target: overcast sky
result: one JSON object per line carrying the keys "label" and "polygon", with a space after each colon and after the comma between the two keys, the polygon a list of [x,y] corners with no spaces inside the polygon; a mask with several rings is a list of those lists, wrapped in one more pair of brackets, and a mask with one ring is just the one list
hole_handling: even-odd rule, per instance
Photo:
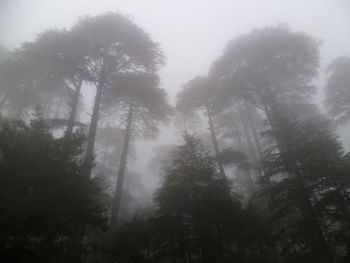
{"label": "overcast sky", "polygon": [[284,23],[288,23],[292,29],[305,31],[325,41],[322,47],[322,56],[328,60],[343,54],[350,55],[350,0],[204,0],[63,0],[0,0],[0,43],[9,48],[18,47],[21,42],[32,40],[40,32],[49,28],[70,28],[81,16],[98,14],[107,11],[118,11],[130,15],[134,21],[152,35],[153,39],[159,42],[167,58],[167,63],[162,72],[162,79],[163,87],[167,89],[173,99],[181,84],[199,74],[206,74],[211,62],[220,55],[228,40],[237,35],[249,32],[252,28]]}
{"label": "overcast sky", "polygon": [[[293,30],[304,31],[324,41],[321,50],[322,64],[323,66],[336,57],[342,55],[350,56],[350,0],[201,0],[66,0],[0,0],[0,44],[10,49],[18,47],[21,42],[33,40],[38,33],[49,28],[64,28],[69,29],[81,16],[98,14],[107,11],[118,11],[130,15],[136,23],[150,33],[154,40],[160,43],[167,59],[166,65],[161,72],[162,87],[166,89],[169,94],[171,102],[174,102],[175,95],[181,89],[181,85],[197,75],[206,74],[213,60],[221,54],[228,40],[236,36],[247,32],[256,27],[272,26],[281,23],[287,23]],[[144,154],[151,155],[153,143],[147,142],[140,145]],[[159,141],[165,143],[174,140],[174,135],[168,134],[162,135]],[[139,171],[146,167],[146,158],[138,162]],[[320,76],[318,83],[322,85],[324,77]]]}

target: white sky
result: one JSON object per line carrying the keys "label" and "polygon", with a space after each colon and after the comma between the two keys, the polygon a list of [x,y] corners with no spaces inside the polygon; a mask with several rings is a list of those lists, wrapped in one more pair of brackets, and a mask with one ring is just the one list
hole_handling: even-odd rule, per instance
{"label": "white sky", "polygon": [[167,89],[173,99],[175,94],[183,83],[199,74],[206,74],[211,62],[220,55],[228,40],[237,35],[249,32],[252,28],[283,23],[288,23],[292,29],[305,31],[323,40],[322,56],[331,59],[339,55],[350,54],[350,0],[204,0],[62,0],[0,0],[0,43],[9,48],[20,46],[20,42],[32,40],[39,32],[49,28],[70,28],[80,17],[88,14],[92,15],[107,11],[120,11],[133,17],[134,21],[152,35],[155,40],[160,43],[167,58],[167,65],[162,71],[162,79],[163,87]]}
{"label": "white sky", "polygon": [[[0,43],[10,49],[19,46],[21,42],[33,40],[38,33],[49,28],[70,28],[81,16],[98,14],[107,11],[119,11],[130,15],[136,23],[150,33],[154,40],[160,43],[167,59],[166,65],[161,71],[162,86],[169,94],[171,102],[174,102],[175,95],[181,89],[181,85],[197,75],[206,74],[213,60],[220,55],[229,39],[240,34],[246,33],[256,27],[271,26],[281,23],[287,23],[293,30],[304,31],[324,41],[321,50],[322,64],[323,66],[336,57],[342,55],[350,56],[350,0],[201,0],[72,0],[0,0]],[[138,149],[145,156],[151,156],[154,142],[144,142],[139,145]],[[168,132],[162,135],[158,142],[166,144],[174,140],[175,136]],[[145,171],[147,158],[138,161],[137,170]],[[321,75],[318,83],[322,84],[324,79]],[[350,145],[350,141],[345,142]]]}

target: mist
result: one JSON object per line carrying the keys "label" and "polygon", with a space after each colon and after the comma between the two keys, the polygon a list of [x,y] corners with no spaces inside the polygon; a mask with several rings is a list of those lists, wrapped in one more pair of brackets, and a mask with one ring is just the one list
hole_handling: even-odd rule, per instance
{"label": "mist", "polygon": [[345,0],[334,1],[320,0],[300,1],[257,0],[237,1],[108,0],[94,1],[2,0],[0,4],[0,215],[0,262],[262,262],[347,262],[350,258],[350,172],[350,76],[350,2]]}

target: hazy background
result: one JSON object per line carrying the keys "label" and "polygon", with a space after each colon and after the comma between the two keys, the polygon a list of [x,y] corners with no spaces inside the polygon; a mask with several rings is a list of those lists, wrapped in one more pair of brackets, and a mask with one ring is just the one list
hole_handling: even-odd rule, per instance
{"label": "hazy background", "polygon": [[[175,101],[176,93],[180,90],[183,83],[198,75],[206,74],[211,64],[222,52],[228,40],[238,35],[247,33],[252,29],[258,27],[272,26],[281,23],[286,23],[294,30],[306,32],[322,40],[323,44],[321,48],[321,69],[317,84],[320,90],[315,100],[320,106],[322,99],[322,90],[325,77],[323,71],[326,64],[333,59],[342,55],[350,56],[350,0],[212,0],[101,0],[97,1],[89,0],[0,0],[0,44],[9,49],[19,47],[22,42],[33,40],[38,33],[50,28],[70,28],[83,15],[94,15],[108,11],[118,11],[130,15],[136,23],[152,36],[154,40],[160,43],[166,57],[166,65],[161,71],[161,87],[167,90],[171,104]],[[147,168],[147,164],[153,153],[153,147],[157,144],[169,144],[177,141],[173,128],[164,128],[159,139],[155,142],[137,142],[138,159],[133,169],[144,175]],[[350,149],[350,136],[347,136],[350,126],[341,128],[339,132],[346,148]],[[150,187],[156,179],[151,176],[145,179]],[[94,94],[85,94],[87,101]],[[85,109],[88,113],[91,109]]]}

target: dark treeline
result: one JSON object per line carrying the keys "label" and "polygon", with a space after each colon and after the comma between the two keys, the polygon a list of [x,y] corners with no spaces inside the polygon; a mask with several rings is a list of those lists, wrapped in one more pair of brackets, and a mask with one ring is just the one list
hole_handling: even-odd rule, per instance
{"label": "dark treeline", "polygon": [[[165,90],[160,88],[159,70],[165,59],[159,45],[128,17],[117,13],[107,13],[92,17],[84,17],[69,30],[47,30],[32,41],[11,52],[1,47],[0,66],[0,262],[169,262],[176,263],[219,262],[314,263],[349,262],[350,255],[350,157],[335,134],[336,124],[346,123],[350,117],[350,59],[345,57],[335,59],[326,70],[328,77],[325,87],[325,107],[330,118],[322,114],[312,102],[319,69],[321,41],[301,32],[294,32],[286,26],[280,26],[257,29],[231,40],[220,57],[213,62],[207,76],[196,76],[182,87],[174,109],[168,104]],[[134,144],[137,138],[156,139],[160,125],[168,123],[175,115],[175,123],[183,138],[183,144],[159,146],[156,155],[151,161],[153,173],[160,173],[160,184],[153,197],[145,190],[138,175],[128,170],[128,164],[135,156]],[[95,95],[91,105],[84,104],[84,94],[93,91]],[[83,111],[89,111],[87,118]]]}

